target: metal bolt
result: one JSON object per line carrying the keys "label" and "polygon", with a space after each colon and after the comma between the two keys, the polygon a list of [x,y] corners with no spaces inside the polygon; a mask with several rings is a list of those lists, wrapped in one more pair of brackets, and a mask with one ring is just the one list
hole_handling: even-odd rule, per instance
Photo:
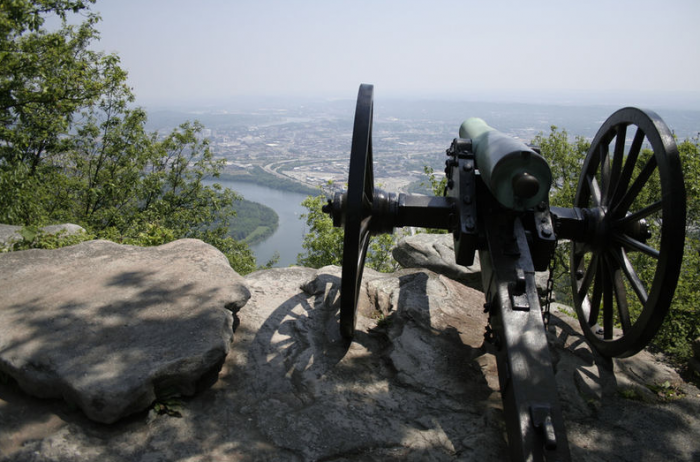
{"label": "metal bolt", "polygon": [[575,276],[577,280],[581,280],[584,276],[584,271],[580,270],[578,270],[575,272]]}
{"label": "metal bolt", "polygon": [[472,200],[472,196],[468,194],[465,194],[463,198],[464,203],[469,204],[471,204],[473,199]]}
{"label": "metal bolt", "polygon": [[474,219],[470,216],[467,216],[465,220],[465,226],[468,232],[469,231],[473,231],[475,227]]}

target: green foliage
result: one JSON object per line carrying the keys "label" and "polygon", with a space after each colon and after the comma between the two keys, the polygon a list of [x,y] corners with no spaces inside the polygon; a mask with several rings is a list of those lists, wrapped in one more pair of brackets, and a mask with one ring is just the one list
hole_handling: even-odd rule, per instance
{"label": "green foliage", "polygon": [[629,387],[627,388],[619,388],[618,391],[619,396],[626,400],[645,402],[645,396],[641,394],[639,390],[633,387]]}
{"label": "green foliage", "polygon": [[553,185],[550,194],[550,206],[572,207],[582,166],[590,145],[583,137],[576,137],[573,142],[569,142],[569,136],[566,130],[560,130],[555,126],[550,126],[550,134],[546,137],[541,132],[532,141],[533,145],[540,147],[541,153],[549,164],[552,172]]}
{"label": "green foliage", "polygon": [[662,401],[666,402],[681,398],[685,397],[685,394],[679,384],[666,381],[660,384],[648,384],[647,388],[656,394],[657,397]]}
{"label": "green foliage", "polygon": [[34,226],[28,226],[21,229],[20,233],[22,240],[14,243],[10,248],[14,251],[32,249],[55,249],[77,244],[86,241],[94,239],[93,235],[84,232],[71,234],[61,231],[57,233],[46,233]]}
{"label": "green foliage", "polygon": [[658,349],[673,355],[683,362],[692,356],[691,342],[700,336],[700,288],[696,280],[700,274],[700,237],[697,232],[700,219],[700,147],[697,139],[684,141],[678,144],[679,152],[683,168],[686,190],[687,212],[686,237],[683,262],[679,279],[671,309],[660,331],[655,338],[652,344]]}
{"label": "green foliage", "polygon": [[[551,206],[572,207],[578,183],[579,175],[590,145],[583,137],[576,137],[572,143],[566,130],[560,130],[555,126],[550,126],[550,132],[546,137],[541,132],[532,140],[531,144],[539,147],[543,156],[547,161],[552,172],[552,185],[549,198]],[[572,305],[571,286],[569,264],[569,242],[560,242],[555,253],[554,291],[559,302],[568,305]]]}
{"label": "green foliage", "polygon": [[302,202],[302,206],[306,208],[309,212],[299,217],[306,220],[308,231],[303,240],[302,246],[307,253],[298,255],[297,260],[298,265],[314,268],[319,268],[328,265],[342,265],[343,241],[343,229],[334,227],[332,220],[327,214],[323,213],[321,209],[326,203],[326,194],[322,194],[315,196],[309,196]]}
{"label": "green foliage", "polygon": [[153,405],[153,410],[159,415],[167,415],[173,417],[181,418],[182,416],[180,411],[182,407],[182,403],[181,399],[175,398],[169,398],[171,399],[157,400]]}
{"label": "green foliage", "polygon": [[[327,196],[321,189],[321,194],[314,196],[309,196],[301,203],[309,212],[299,217],[306,220],[308,231],[303,240],[302,246],[306,252],[298,255],[296,264],[314,268],[318,268],[328,265],[342,266],[344,232],[342,228],[335,228],[330,216],[322,212],[321,208],[327,203]],[[396,243],[395,235],[380,235],[371,238],[365,262],[366,266],[381,272],[391,272],[398,269],[398,265],[390,254]]]}
{"label": "green foliage", "polygon": [[[55,222],[78,223],[97,237],[135,245],[157,245],[180,238],[200,238],[224,251],[236,270],[243,273],[256,269],[255,260],[247,245],[236,242],[226,235],[237,196],[230,190],[202,184],[202,178],[219,176],[224,161],[214,159],[199,122],[186,122],[167,135],[150,134],[145,131],[146,112],[131,106],[135,98],[126,83],[127,74],[120,66],[118,56],[92,51],[91,42],[99,35],[95,27],[100,18],[88,10],[90,1],[44,0],[3,2],[0,14],[0,149],[0,222],[33,227]],[[43,29],[44,20],[49,14],[61,18],[61,25],[54,32]],[[77,12],[85,19],[80,25],[70,25],[68,15]]]}
{"label": "green foliage", "polygon": [[371,238],[366,258],[365,265],[377,271],[387,273],[393,272],[399,269],[399,265],[393,258],[392,253],[392,249],[396,246],[397,240],[396,234],[382,234]]}
{"label": "green foliage", "polygon": [[429,190],[429,194],[439,197],[444,196],[447,183],[447,177],[445,176],[438,180],[436,176],[432,167],[426,165],[423,168],[425,174],[428,180],[428,184],[421,182],[421,185]]}
{"label": "green foliage", "polygon": [[[428,195],[432,195],[437,197],[441,197],[445,195],[445,193],[447,182],[447,177],[445,176],[438,180],[433,168],[429,166],[424,166],[423,169],[427,177],[428,183],[420,182],[421,186],[427,189],[429,188]],[[429,228],[424,231],[430,234],[446,234],[450,231],[443,229],[433,228]]]}
{"label": "green foliage", "polygon": [[274,210],[264,205],[258,203],[245,200],[239,200],[234,205],[234,210],[236,214],[236,218],[231,220],[229,227],[229,235],[237,240],[243,240],[250,245],[252,245],[262,241],[274,233],[277,229],[279,225],[279,217]]}
{"label": "green foliage", "polygon": [[691,140],[684,140],[678,144],[678,148],[681,161],[683,168],[684,180],[686,189],[687,209],[687,223],[690,225],[686,228],[688,232],[692,231],[697,233],[697,224],[700,223],[700,138],[697,137]]}

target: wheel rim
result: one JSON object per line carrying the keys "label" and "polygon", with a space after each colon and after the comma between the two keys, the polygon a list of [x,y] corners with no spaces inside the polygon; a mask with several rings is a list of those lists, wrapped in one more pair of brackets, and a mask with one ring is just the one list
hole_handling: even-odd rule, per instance
{"label": "wheel rim", "polygon": [[[585,336],[600,353],[613,357],[631,356],[646,346],[659,329],[669,309],[680,271],[685,238],[685,192],[681,167],[676,145],[669,129],[656,113],[626,107],[614,113],[603,125],[593,141],[584,163],[573,206],[582,208],[588,216],[590,225],[586,242],[573,242],[571,254],[571,275],[574,303]],[[627,150],[626,142],[630,137],[632,141]],[[651,155],[645,147],[651,146]]]}
{"label": "wheel rim", "polygon": [[372,203],[374,195],[372,153],[373,85],[362,84],[359,89],[354,122],[347,194],[345,208],[345,226],[341,290],[340,332],[347,339],[353,338],[356,321],[356,312],[365,260],[370,238],[370,227]]}

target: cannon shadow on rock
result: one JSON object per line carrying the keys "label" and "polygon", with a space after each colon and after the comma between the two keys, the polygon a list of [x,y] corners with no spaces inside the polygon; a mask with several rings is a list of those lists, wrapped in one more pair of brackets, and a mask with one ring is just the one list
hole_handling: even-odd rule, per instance
{"label": "cannon shadow on rock", "polygon": [[[476,359],[483,354],[481,344],[474,346],[463,343],[457,328],[444,321],[434,320],[432,316],[450,317],[429,301],[426,289],[430,278],[424,271],[410,270],[399,276],[373,274],[362,288],[358,326],[352,344],[339,334],[339,276],[320,271],[304,288],[305,292],[283,301],[264,321],[246,347],[245,374],[246,405],[241,410],[275,446],[300,455],[303,460],[333,460],[362,455],[383,460],[430,457],[434,460],[446,460],[475,451],[497,459],[504,455],[505,444],[499,420],[486,417],[499,412],[500,402],[490,398],[493,394]],[[377,311],[370,302],[368,292],[377,296],[377,290],[385,295],[390,306],[379,307],[387,311],[377,327]],[[376,281],[389,283],[392,289],[366,290]],[[441,279],[432,272],[435,284]],[[244,338],[236,331],[237,342]],[[242,380],[235,380],[240,390]]]}

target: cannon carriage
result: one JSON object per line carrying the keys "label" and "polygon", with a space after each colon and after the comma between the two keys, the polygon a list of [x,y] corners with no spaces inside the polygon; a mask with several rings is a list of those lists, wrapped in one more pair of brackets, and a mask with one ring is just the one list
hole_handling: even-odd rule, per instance
{"label": "cannon carriage", "polygon": [[660,327],[671,304],[682,261],[685,232],[685,192],[679,155],[671,132],[656,113],[628,107],[615,112],[600,128],[584,161],[572,207],[550,207],[548,195],[556,179],[539,151],[495,130],[480,119],[467,119],[446,151],[446,189],[441,197],[389,193],[374,187],[372,152],[373,85],[360,85],[356,107],[347,191],[336,193],[323,210],[331,215],[335,226],[345,227],[339,324],[342,337],[352,340],[365,257],[371,235],[393,232],[394,228],[409,226],[446,229],[453,234],[456,263],[469,267],[479,251],[489,324],[485,332],[495,349],[512,460],[571,460],[548,347],[542,305],[535,283],[535,271],[547,271],[559,241],[569,241],[572,294],[577,317],[588,342],[605,357],[632,356],[647,345]]}

